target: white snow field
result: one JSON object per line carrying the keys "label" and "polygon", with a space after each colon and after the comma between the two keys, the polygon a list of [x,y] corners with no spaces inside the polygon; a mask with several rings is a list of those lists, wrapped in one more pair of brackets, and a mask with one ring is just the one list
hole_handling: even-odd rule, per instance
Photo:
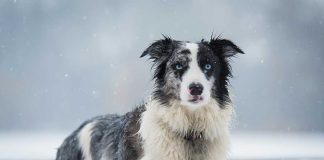
{"label": "white snow field", "polygon": [[[271,133],[258,132],[246,133],[248,132],[232,134],[232,144],[231,159],[244,160],[252,159],[257,160],[265,159],[270,160],[280,159],[282,160],[286,159],[293,160],[305,160],[324,159],[324,133]],[[58,132],[34,132],[36,133],[28,132],[2,132],[0,135],[0,160],[7,160],[17,159],[26,160],[34,160],[53,159],[55,158],[56,150],[68,133]]]}

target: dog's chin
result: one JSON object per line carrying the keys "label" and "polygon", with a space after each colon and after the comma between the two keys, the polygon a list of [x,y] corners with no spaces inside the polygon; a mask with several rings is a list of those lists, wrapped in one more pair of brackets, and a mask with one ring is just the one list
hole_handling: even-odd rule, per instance
{"label": "dog's chin", "polygon": [[210,98],[201,96],[197,96],[193,97],[189,97],[186,99],[181,99],[181,105],[193,111],[202,107],[208,104]]}

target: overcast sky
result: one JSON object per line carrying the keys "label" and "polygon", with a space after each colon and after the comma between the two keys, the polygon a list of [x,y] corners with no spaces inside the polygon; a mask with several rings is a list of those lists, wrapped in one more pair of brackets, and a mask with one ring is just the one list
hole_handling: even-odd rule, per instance
{"label": "overcast sky", "polygon": [[151,63],[138,57],[150,43],[162,37],[162,33],[179,40],[199,41],[203,38],[208,39],[213,32],[233,41],[247,53],[232,59],[234,75],[231,86],[237,115],[234,127],[237,131],[254,130],[289,131],[324,131],[324,44],[324,1],[279,0],[255,1],[214,1],[210,0],[194,1],[123,1],[37,0],[30,1],[16,0],[1,0],[0,5],[0,131],[17,130],[73,130],[83,121],[91,117],[108,113],[124,113],[143,101],[150,93],[152,88],[150,67]]}

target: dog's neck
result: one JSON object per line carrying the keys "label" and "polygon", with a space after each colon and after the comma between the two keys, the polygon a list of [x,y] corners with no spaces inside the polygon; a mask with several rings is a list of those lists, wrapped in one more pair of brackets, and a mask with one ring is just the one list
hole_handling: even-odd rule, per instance
{"label": "dog's neck", "polygon": [[141,124],[139,134],[143,143],[144,156],[141,160],[156,159],[157,156],[161,159],[172,159],[176,160],[193,159],[204,159],[208,160],[217,159],[225,160],[227,148],[229,147],[229,133],[228,128],[231,117],[232,109],[230,106],[222,109],[218,106],[216,102],[212,102],[206,106],[203,106],[193,111],[186,108],[175,102],[165,106],[155,100],[151,100],[146,103],[146,110],[142,114]]}
{"label": "dog's neck", "polygon": [[175,101],[171,102],[167,105],[163,105],[158,101],[153,99],[149,101],[146,105],[147,113],[152,114],[151,121],[164,128],[168,128],[172,132],[173,132],[178,136],[182,137],[187,140],[208,139],[213,139],[224,134],[221,131],[227,130],[232,112],[232,107],[229,106],[223,109],[220,107],[216,101],[212,101],[206,105],[196,109],[197,110],[190,110],[186,107]]}

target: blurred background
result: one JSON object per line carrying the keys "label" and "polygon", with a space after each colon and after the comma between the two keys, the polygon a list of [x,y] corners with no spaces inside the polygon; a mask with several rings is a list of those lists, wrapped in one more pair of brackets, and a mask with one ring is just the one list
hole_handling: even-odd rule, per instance
{"label": "blurred background", "polygon": [[[324,158],[324,23],[324,1],[316,0],[304,1],[300,0],[222,1],[203,0],[199,1],[179,1],[163,0],[155,1],[143,0],[135,1],[99,0],[95,1],[85,0],[29,0],[1,0],[0,5],[0,159],[53,159],[56,149],[67,135],[85,120],[95,116],[110,113],[123,114],[142,102],[150,94],[152,86],[150,69],[151,64],[148,60],[139,58],[140,54],[155,40],[162,38],[162,33],[178,40],[200,41],[202,38],[209,39],[212,33],[231,40],[241,47],[246,54],[232,59],[232,65],[234,78],[230,80],[236,113],[233,129],[233,151],[232,155],[233,159],[290,158]],[[280,147],[277,153],[272,149]],[[27,147],[33,143],[35,147]]]}

